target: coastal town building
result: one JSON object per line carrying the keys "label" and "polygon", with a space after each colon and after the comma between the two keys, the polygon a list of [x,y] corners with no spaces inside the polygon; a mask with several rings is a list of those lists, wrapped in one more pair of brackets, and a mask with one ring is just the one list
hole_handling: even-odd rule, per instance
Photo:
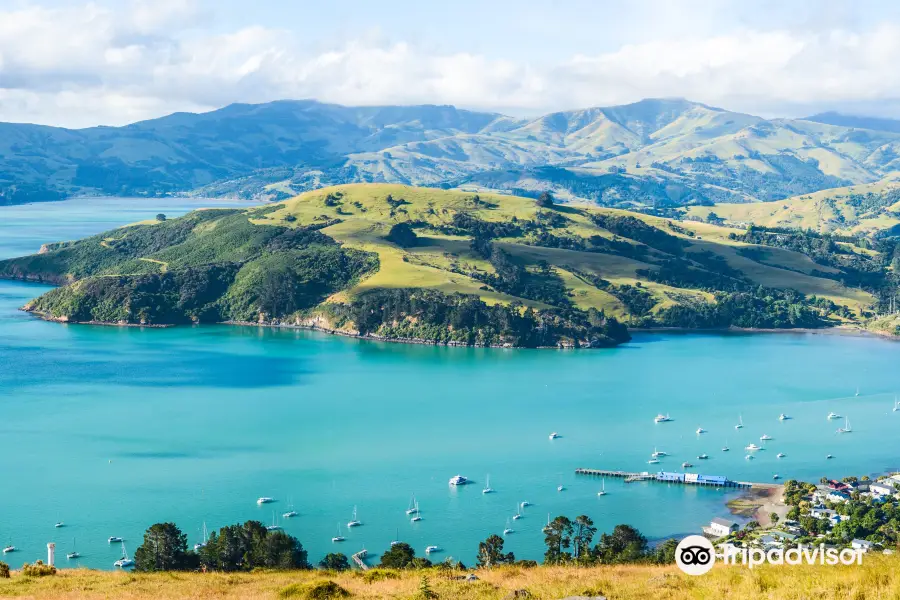
{"label": "coastal town building", "polygon": [[717,517],[711,521],[709,526],[702,528],[705,534],[715,537],[724,537],[734,532],[738,531],[739,527],[737,523],[733,521]]}
{"label": "coastal town building", "polygon": [[851,547],[857,550],[861,550],[864,552],[868,552],[874,548],[874,544],[870,541],[857,539],[853,539],[851,542]]}

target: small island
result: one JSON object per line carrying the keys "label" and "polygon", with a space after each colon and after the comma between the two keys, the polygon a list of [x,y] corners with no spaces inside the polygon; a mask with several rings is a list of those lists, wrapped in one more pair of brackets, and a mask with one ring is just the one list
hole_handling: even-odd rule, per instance
{"label": "small island", "polygon": [[42,318],[61,322],[145,326],[228,323],[307,328],[367,338],[418,343],[499,347],[609,348],[629,341],[628,328],[739,329],[813,329],[861,323],[880,300],[867,290],[885,286],[889,269],[877,248],[858,249],[849,241],[836,242],[818,234],[750,228],[746,231],[705,222],[672,219],[590,206],[559,204],[548,193],[536,198],[381,184],[358,184],[319,189],[280,203],[248,209],[199,210],[180,218],[158,217],[80,240],[45,244],[38,254],[0,262],[0,277],[59,285],[23,308]]}

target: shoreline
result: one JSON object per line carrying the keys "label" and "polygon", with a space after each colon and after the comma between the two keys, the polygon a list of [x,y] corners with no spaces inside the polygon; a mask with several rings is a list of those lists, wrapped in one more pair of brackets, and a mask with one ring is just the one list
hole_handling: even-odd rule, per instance
{"label": "shoreline", "polygon": [[[865,329],[861,327],[840,325],[833,327],[817,329],[806,328],[786,329],[740,328],[736,327],[695,329],[674,327],[628,328],[630,334],[643,334],[664,333],[688,335],[695,334],[738,335],[777,334],[802,334],[842,336],[867,338],[873,337],[891,341],[900,341],[900,337],[884,332]],[[453,341],[444,342],[415,338],[394,338],[369,334],[361,335],[355,332],[308,324],[263,323],[240,321],[225,321],[208,324],[280,329],[288,329],[312,331],[362,340],[419,345],[506,349],[521,348],[507,344],[471,344]],[[26,305],[19,309],[45,321],[64,324],[162,329],[186,326],[192,326],[197,324],[145,324],[121,322],[87,321],[72,321],[58,318],[30,309]],[[609,349],[628,344],[629,342],[615,346],[598,348],[578,347],[572,344],[562,344],[551,346],[540,346],[532,349],[550,349],[565,350],[588,349]],[[35,283],[16,279],[9,280],[27,283]]]}
{"label": "shoreline", "polygon": [[725,504],[731,515],[756,521],[763,527],[771,525],[771,513],[778,514],[780,520],[784,519],[790,508],[783,501],[784,483],[776,487],[765,489],[749,489],[736,498],[729,500]]}

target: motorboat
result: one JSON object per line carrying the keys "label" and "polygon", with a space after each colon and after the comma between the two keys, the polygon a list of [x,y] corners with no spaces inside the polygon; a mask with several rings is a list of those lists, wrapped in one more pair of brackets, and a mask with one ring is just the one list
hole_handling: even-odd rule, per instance
{"label": "motorboat", "polygon": [[665,415],[659,414],[654,418],[654,423],[659,423],[672,421],[672,420],[668,414]]}
{"label": "motorboat", "polygon": [[449,484],[455,486],[464,485],[470,482],[466,477],[460,475],[456,475],[449,479]]}
{"label": "motorboat", "polygon": [[270,497],[259,497],[256,502],[259,505],[276,502],[275,501],[275,499]]}

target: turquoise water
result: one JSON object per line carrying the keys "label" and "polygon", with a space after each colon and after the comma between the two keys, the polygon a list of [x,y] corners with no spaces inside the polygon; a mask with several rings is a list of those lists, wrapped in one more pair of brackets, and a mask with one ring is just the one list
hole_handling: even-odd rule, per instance
{"label": "turquoise water", "polygon": [[[120,553],[105,538],[122,535],[132,553],[148,524],[174,520],[196,542],[204,520],[210,529],[251,518],[267,523],[293,505],[299,517],[278,523],[302,541],[315,561],[329,551],[381,553],[397,535],[420,551],[435,543],[448,555],[471,563],[480,539],[501,532],[519,501],[531,502],[506,545],[521,558],[539,558],[543,551],[541,529],[548,514],[591,515],[602,531],[627,521],[652,537],[696,531],[713,516],[726,515],[726,491],[606,480],[607,497],[596,497],[600,481],[573,475],[576,466],[643,471],[654,447],[672,454],[659,466],[673,470],[688,459],[703,473],[769,482],[773,475],[814,479],[898,468],[900,412],[892,413],[900,345],[879,339],[825,335],[636,335],[632,344],[610,351],[491,350],[382,344],[302,332],[218,326],[148,330],[45,323],[15,309],[48,287],[0,281],[0,544],[14,543],[21,551],[6,558],[15,565],[45,556],[45,543],[56,540],[59,554],[69,550],[75,537],[83,566],[109,568]],[[44,242],[74,238],[163,212],[174,216],[196,205],[193,201],[103,199],[0,209],[0,257],[34,251]],[[356,505],[364,525],[345,533],[345,544],[330,543],[339,523],[346,523]],[[742,447],[766,433],[774,437],[755,461],[745,461]],[[830,410],[850,417],[854,433],[840,436],[833,433],[841,423],[824,419]],[[414,492],[424,519],[413,525],[404,512]],[[446,480],[459,472],[477,481],[456,490]],[[480,494],[487,472],[496,494]],[[277,504],[258,507],[257,496],[277,497]],[[675,421],[656,425],[653,416],[668,412]],[[741,414],[745,427],[739,432],[732,428]],[[782,411],[794,418],[779,423]],[[564,436],[550,442],[551,430]]]}

